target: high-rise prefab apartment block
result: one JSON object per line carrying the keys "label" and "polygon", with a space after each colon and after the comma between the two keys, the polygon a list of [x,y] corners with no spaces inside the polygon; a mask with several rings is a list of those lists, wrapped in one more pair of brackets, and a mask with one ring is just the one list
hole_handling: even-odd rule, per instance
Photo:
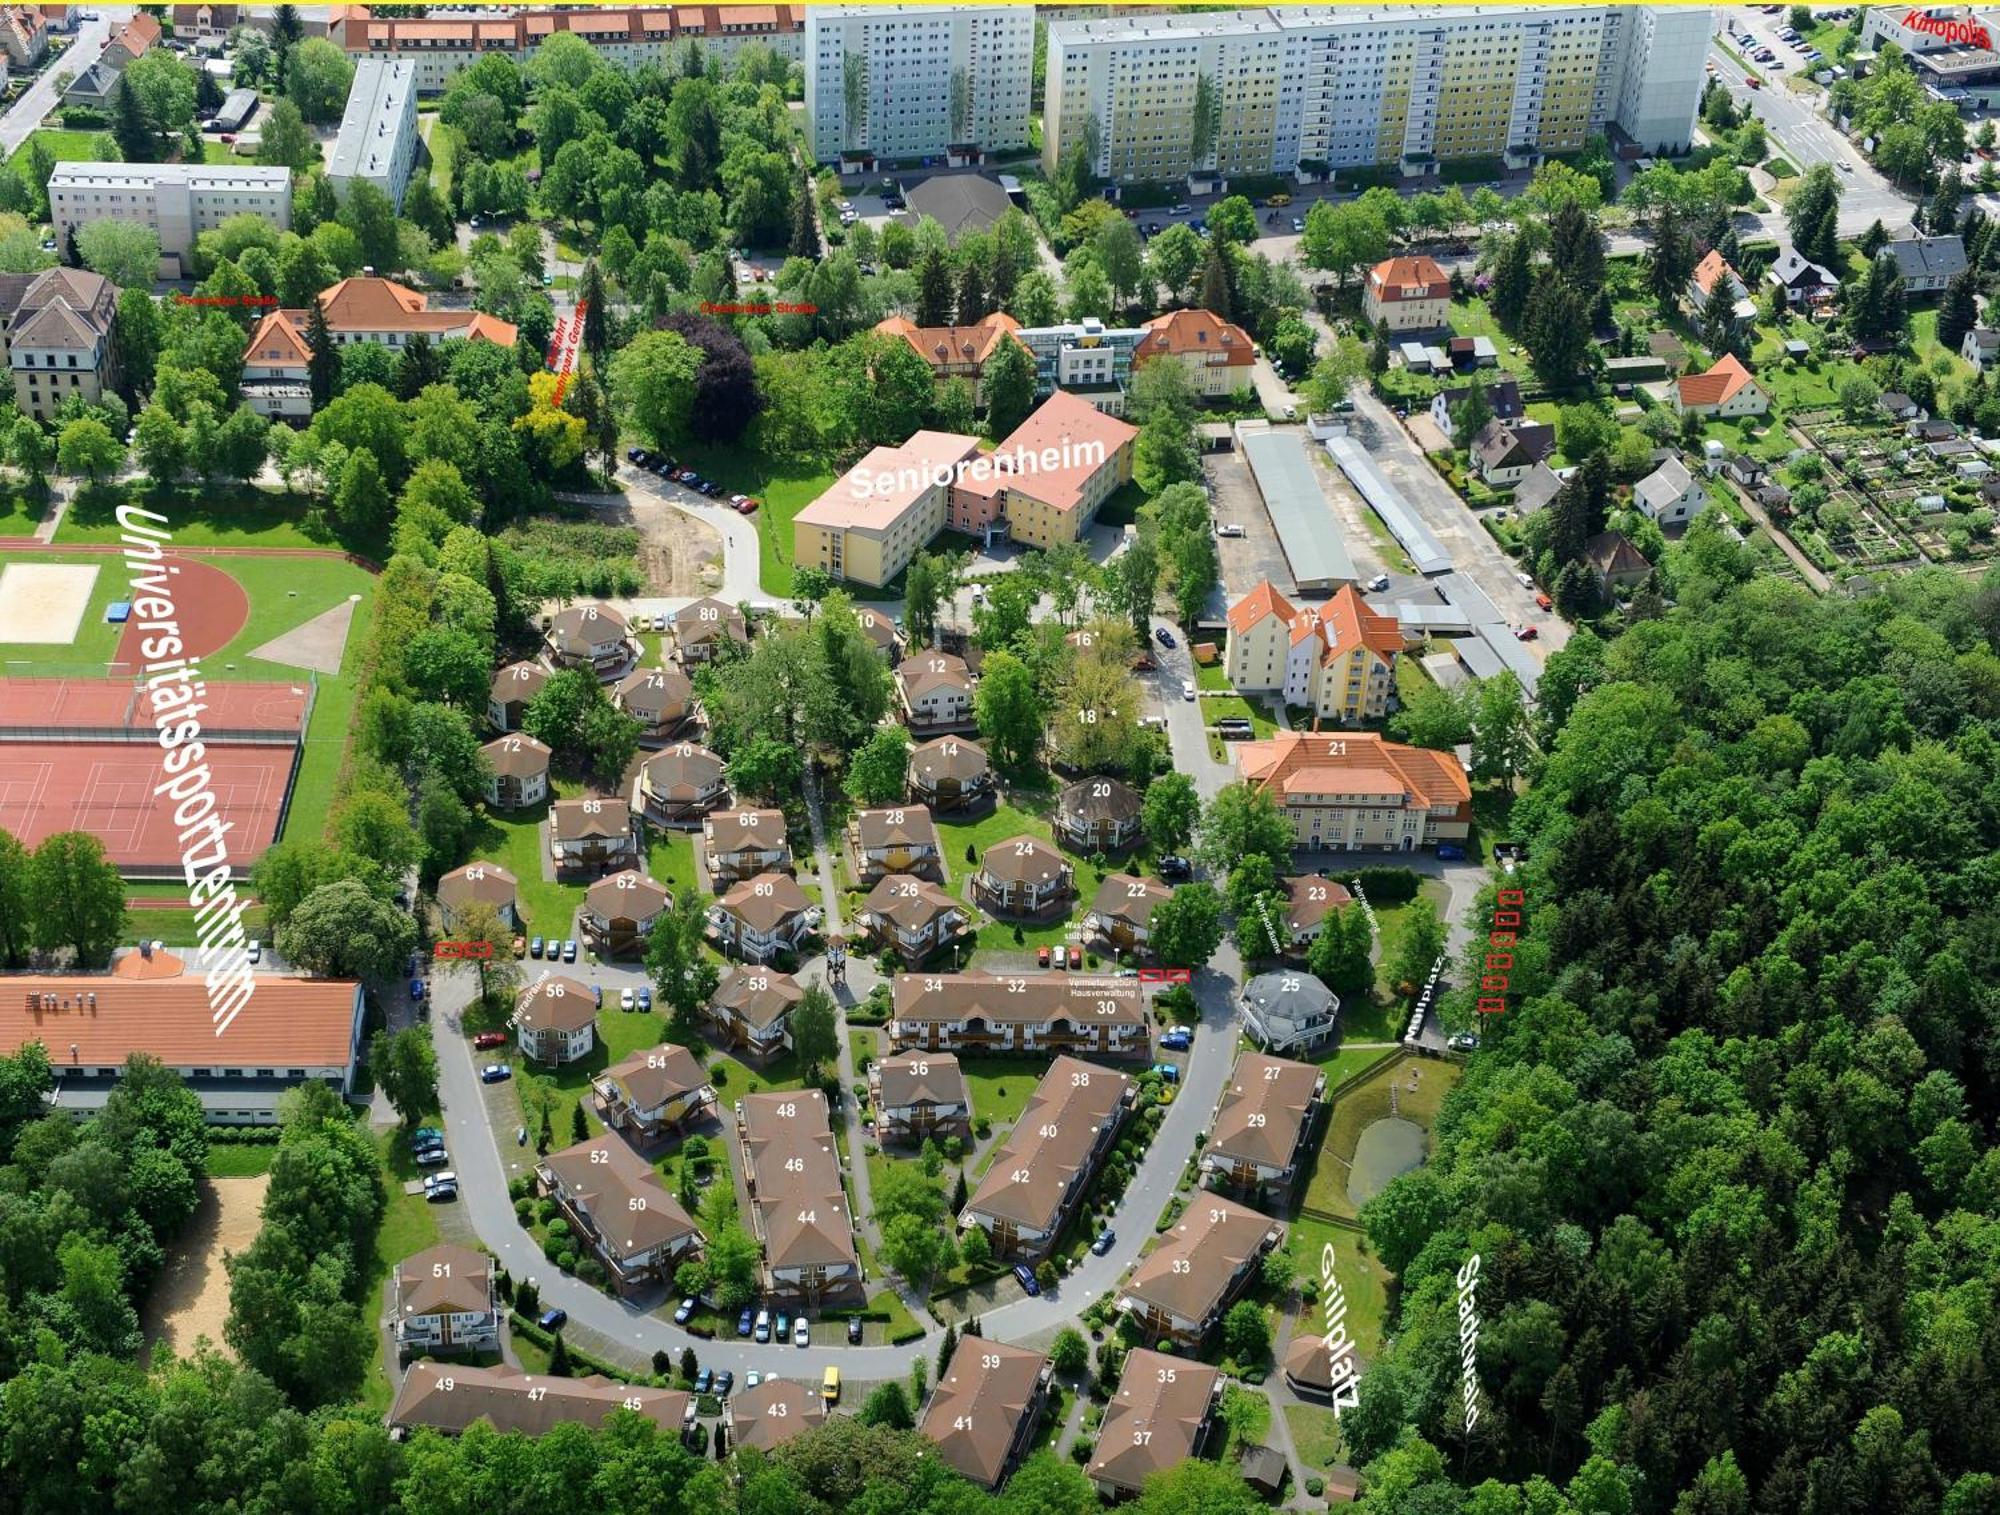
{"label": "high-rise prefab apartment block", "polygon": [[355,180],[367,181],[383,192],[400,212],[405,191],[413,172],[419,140],[417,117],[417,73],[415,63],[364,57],[357,62],[349,96],[326,176],[341,195]]}
{"label": "high-rise prefab apartment block", "polygon": [[1705,7],[1304,7],[1064,21],[1048,26],[1043,159],[1050,172],[1096,123],[1098,175],[1121,181],[1172,181],[1194,173],[1320,177],[1329,170],[1399,164],[1414,174],[1437,161],[1571,151],[1613,125],[1645,150],[1686,148],[1699,101],[1711,14]]}
{"label": "high-rise prefab apartment block", "polygon": [[928,158],[977,161],[973,153],[1019,150],[1029,142],[1035,16],[1028,6],[902,5],[898,6],[817,6],[806,11],[805,94],[814,157],[821,162],[868,157],[892,161]]}

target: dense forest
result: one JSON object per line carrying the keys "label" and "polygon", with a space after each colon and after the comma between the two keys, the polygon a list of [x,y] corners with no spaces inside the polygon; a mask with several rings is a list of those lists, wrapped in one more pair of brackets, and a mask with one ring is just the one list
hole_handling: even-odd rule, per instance
{"label": "dense forest", "polygon": [[[1585,632],[1551,659],[1542,686],[1546,764],[1514,812],[1528,912],[1506,1013],[1484,1019],[1484,1044],[1443,1111],[1434,1161],[1394,1182],[1364,1215],[1373,1242],[1402,1280],[1393,1348],[1367,1371],[1342,1433],[1373,1475],[1369,1504],[1400,1512],[1667,1512],[1694,1515],[2000,1511],[2000,1155],[1991,1142],[2000,1064],[1993,983],[2000,968],[2000,583],[1926,570],[1862,597],[1825,597],[1752,573],[1744,550],[1701,523],[1667,558],[1673,609],[1605,643]],[[1466,1436],[1457,1273],[1477,1254],[1480,1328],[1473,1348],[1483,1408]]]}

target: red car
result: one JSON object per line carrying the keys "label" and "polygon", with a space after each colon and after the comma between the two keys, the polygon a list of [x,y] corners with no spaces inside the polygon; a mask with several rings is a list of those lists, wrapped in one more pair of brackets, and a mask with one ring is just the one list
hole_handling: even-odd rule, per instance
{"label": "red car", "polygon": [[1516,632],[1518,639],[1525,641],[1531,641],[1538,638],[1538,628],[1533,625],[1525,625]]}
{"label": "red car", "polygon": [[1049,968],[1051,959],[1050,948],[1046,945],[1037,949],[1037,964],[1039,968]]}
{"label": "red car", "polygon": [[1068,948],[1068,955],[1069,969],[1078,970],[1083,967],[1083,954],[1080,946],[1073,945]]}
{"label": "red car", "polygon": [[475,1038],[473,1044],[475,1048],[483,1050],[495,1048],[505,1045],[507,1038],[506,1033],[499,1031],[489,1031],[478,1034]]}
{"label": "red car", "polygon": [[1535,600],[1539,607],[1545,611],[1552,609],[1552,602],[1549,596],[1544,592],[1536,592]]}

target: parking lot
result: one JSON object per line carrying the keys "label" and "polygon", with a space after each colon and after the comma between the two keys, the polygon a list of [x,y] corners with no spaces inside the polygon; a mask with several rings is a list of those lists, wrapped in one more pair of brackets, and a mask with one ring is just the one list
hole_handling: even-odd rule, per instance
{"label": "parking lot", "polygon": [[1243,536],[1218,535],[1221,576],[1227,601],[1233,602],[1266,578],[1289,593],[1293,586],[1291,570],[1249,468],[1241,454],[1231,451],[1208,454],[1204,459],[1204,469],[1211,491],[1214,518],[1218,526],[1241,525]]}

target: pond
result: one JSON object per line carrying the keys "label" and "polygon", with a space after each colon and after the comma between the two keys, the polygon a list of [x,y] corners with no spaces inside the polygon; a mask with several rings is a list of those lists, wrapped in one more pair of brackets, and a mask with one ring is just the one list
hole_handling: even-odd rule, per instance
{"label": "pond", "polygon": [[1393,1178],[1422,1164],[1427,1154],[1427,1136],[1421,1125],[1403,1118],[1382,1118],[1364,1128],[1357,1143],[1347,1184],[1350,1201],[1357,1208],[1379,1193]]}

